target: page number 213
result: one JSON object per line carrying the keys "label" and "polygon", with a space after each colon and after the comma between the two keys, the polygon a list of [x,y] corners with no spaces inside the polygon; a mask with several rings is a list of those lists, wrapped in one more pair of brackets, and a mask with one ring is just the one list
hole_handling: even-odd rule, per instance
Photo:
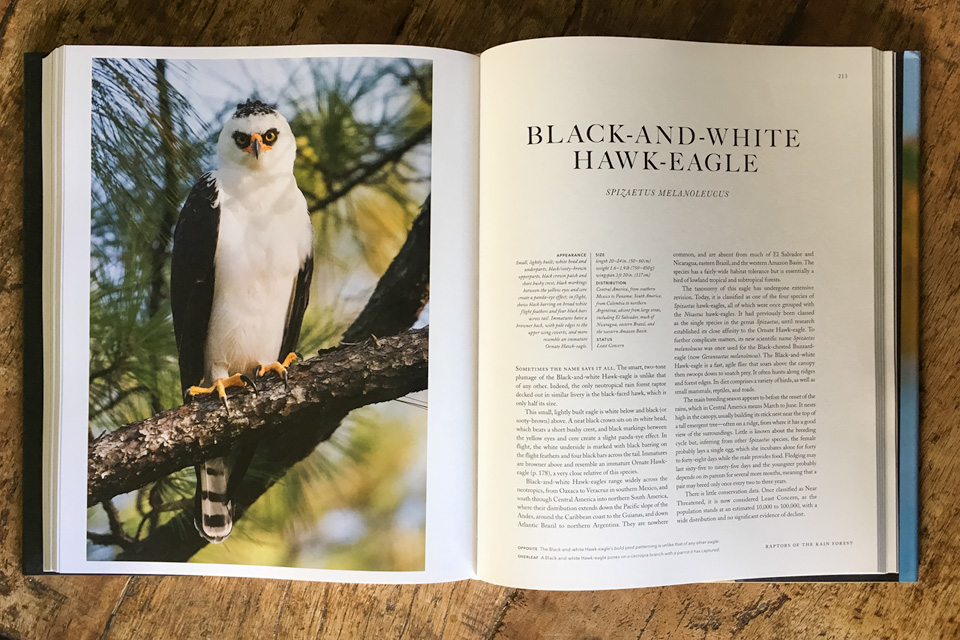
{"label": "page number 213", "polygon": [[846,73],[838,73],[837,76],[838,79],[846,79],[848,78],[848,74]]}

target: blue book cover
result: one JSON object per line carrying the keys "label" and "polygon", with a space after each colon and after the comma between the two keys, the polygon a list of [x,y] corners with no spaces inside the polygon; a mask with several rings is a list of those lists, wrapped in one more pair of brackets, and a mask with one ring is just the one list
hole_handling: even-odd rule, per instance
{"label": "blue book cover", "polygon": [[899,203],[901,216],[900,305],[900,385],[899,432],[899,581],[904,582],[916,582],[918,577],[918,429],[919,407],[919,299],[918,278],[919,236],[918,232],[919,198],[920,52],[905,52],[902,59],[900,114],[902,129],[900,163],[901,185]]}

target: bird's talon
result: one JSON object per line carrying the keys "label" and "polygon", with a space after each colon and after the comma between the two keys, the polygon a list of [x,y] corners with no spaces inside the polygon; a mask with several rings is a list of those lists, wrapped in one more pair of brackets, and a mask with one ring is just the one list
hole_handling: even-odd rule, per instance
{"label": "bird's talon", "polygon": [[261,364],[257,369],[255,376],[256,379],[260,379],[270,372],[275,372],[283,381],[285,386],[289,391],[288,378],[288,367],[300,356],[295,352],[291,352],[284,358],[283,362],[278,361],[268,364]]}
{"label": "bird's talon", "polygon": [[241,387],[246,386],[246,377],[242,374],[236,374],[227,378],[220,378],[214,381],[212,385],[206,388],[194,385],[188,388],[184,393],[184,398],[186,402],[200,395],[212,394],[216,392],[221,401],[229,411],[229,408],[226,399],[226,389],[232,387]]}
{"label": "bird's talon", "polygon": [[249,384],[254,394],[257,395],[259,390],[254,380],[245,374],[240,374],[240,378],[244,383]]}

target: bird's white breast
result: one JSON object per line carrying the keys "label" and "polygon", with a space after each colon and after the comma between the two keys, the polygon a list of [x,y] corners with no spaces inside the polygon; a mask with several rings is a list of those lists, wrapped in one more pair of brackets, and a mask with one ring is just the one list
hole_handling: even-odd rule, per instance
{"label": "bird's white breast", "polygon": [[305,202],[292,177],[233,182],[218,175],[220,222],[215,261],[215,286],[205,353],[207,384],[214,379],[240,373],[250,374],[258,364],[274,362],[278,358],[285,327],[288,308],[299,271],[312,250],[312,230]]}

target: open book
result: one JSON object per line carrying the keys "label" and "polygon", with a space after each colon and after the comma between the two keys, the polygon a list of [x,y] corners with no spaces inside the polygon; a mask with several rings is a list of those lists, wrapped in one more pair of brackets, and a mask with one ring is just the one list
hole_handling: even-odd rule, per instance
{"label": "open book", "polygon": [[565,38],[512,43],[475,55],[421,47],[325,46],[208,49],[68,47],[28,60],[27,267],[37,278],[26,291],[26,392],[25,564],[29,570],[86,573],[212,574],[361,582],[428,582],[475,578],[526,589],[600,589],[737,579],[917,580],[917,160],[919,57],[860,48],[767,47],[611,38]]}

